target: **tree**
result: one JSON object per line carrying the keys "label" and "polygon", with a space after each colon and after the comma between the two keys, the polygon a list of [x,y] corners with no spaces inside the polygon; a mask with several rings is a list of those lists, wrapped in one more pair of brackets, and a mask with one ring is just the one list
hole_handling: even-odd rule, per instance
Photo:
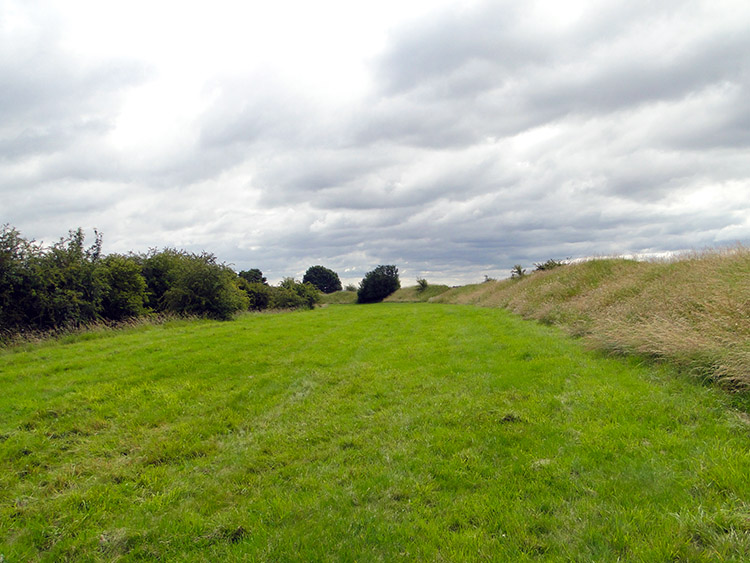
{"label": "tree", "polygon": [[267,282],[266,277],[264,277],[261,270],[256,268],[245,271],[240,271],[238,275],[245,280],[250,283],[257,283],[266,284]]}
{"label": "tree", "polygon": [[303,278],[303,283],[310,283],[324,293],[327,294],[342,290],[342,285],[337,273],[329,269],[319,265],[309,267]]}
{"label": "tree", "polygon": [[372,303],[381,301],[388,296],[400,288],[400,282],[398,274],[398,268],[394,265],[380,265],[373,270],[367,273],[361,282],[357,293],[358,299],[358,303]]}

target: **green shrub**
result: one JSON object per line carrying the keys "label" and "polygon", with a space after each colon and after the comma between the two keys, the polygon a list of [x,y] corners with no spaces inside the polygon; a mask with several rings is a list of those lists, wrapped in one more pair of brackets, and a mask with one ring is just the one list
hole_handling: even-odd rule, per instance
{"label": "green shrub", "polygon": [[247,310],[249,303],[248,297],[237,285],[235,272],[223,265],[217,264],[214,256],[206,252],[200,255],[186,253],[178,265],[178,271],[174,283],[163,295],[162,302],[165,310],[178,314],[199,315],[221,320],[229,320],[236,311]]}
{"label": "green shrub", "polygon": [[312,309],[320,300],[320,292],[316,287],[308,283],[301,283],[290,277],[283,280],[278,287],[272,288],[270,299],[270,307],[276,309],[287,309],[308,308]]}
{"label": "green shrub", "polygon": [[142,273],[147,285],[147,300],[146,305],[154,311],[162,312],[167,309],[163,299],[166,292],[175,284],[182,268],[182,264],[191,258],[187,252],[170,248],[166,248],[159,252],[152,248],[148,253],[136,257],[141,265]]}
{"label": "green shrub", "polygon": [[429,285],[426,279],[421,278],[417,278],[417,290],[418,292],[422,292],[426,290],[427,289]]}
{"label": "green shrub", "polygon": [[145,311],[145,305],[147,298],[147,285],[141,273],[141,268],[134,258],[114,254],[106,257],[102,260],[100,266],[97,270],[97,274],[103,286],[104,290],[101,307],[101,314],[105,318],[117,321],[142,315]]}
{"label": "green shrub", "polygon": [[60,240],[50,248],[32,257],[28,267],[33,287],[31,297],[34,302],[29,311],[28,323],[34,328],[42,330],[83,325],[94,321],[100,318],[102,300],[105,292],[105,286],[95,272],[100,259],[102,238],[97,232],[94,244],[86,250],[84,246],[85,235],[80,228]]}
{"label": "green shrub", "polygon": [[372,303],[381,301],[388,296],[400,288],[400,282],[398,274],[398,268],[394,265],[380,265],[373,270],[367,273],[361,282],[358,292],[358,303]]}
{"label": "green shrub", "polygon": [[566,262],[560,261],[554,259],[550,259],[543,263],[534,263],[535,271],[543,271],[550,270],[566,265]]}
{"label": "green shrub", "polygon": [[255,311],[260,311],[268,308],[269,307],[272,290],[269,286],[263,283],[250,283],[244,278],[239,278],[238,285],[240,289],[244,291],[248,298],[249,302],[248,309]]}

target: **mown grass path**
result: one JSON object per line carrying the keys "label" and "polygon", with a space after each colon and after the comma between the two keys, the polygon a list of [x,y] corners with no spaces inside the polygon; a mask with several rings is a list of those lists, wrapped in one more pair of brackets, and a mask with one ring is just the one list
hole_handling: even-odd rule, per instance
{"label": "mown grass path", "polygon": [[0,546],[6,562],[80,560],[284,561],[502,560],[746,560],[750,555],[750,426],[729,395],[668,371],[589,353],[556,330],[519,319],[503,311],[450,305],[383,304],[371,306],[332,306],[321,310],[279,315],[249,315],[231,323],[188,322],[101,335],[91,334],[0,354]]}

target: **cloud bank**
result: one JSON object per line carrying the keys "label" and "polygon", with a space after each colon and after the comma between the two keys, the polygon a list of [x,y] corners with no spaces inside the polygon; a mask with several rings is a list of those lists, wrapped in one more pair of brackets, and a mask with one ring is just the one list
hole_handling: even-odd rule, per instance
{"label": "cloud bank", "polygon": [[344,2],[324,2],[314,10],[290,1],[264,11],[253,3],[219,2],[203,9],[182,2],[150,12],[138,1],[113,16],[90,2],[5,2],[0,5],[0,221],[18,227],[25,236],[52,242],[72,227],[97,228],[104,233],[106,252],[121,252],[166,246],[211,251],[240,270],[258,266],[271,279],[301,275],[309,265],[324,264],[352,282],[379,263],[399,264],[405,282],[418,276],[436,282],[465,283],[507,274],[512,265],[596,254],[669,251],[750,241],[750,9],[746,2],[588,2],[579,4],[495,2],[389,4],[363,11]]}

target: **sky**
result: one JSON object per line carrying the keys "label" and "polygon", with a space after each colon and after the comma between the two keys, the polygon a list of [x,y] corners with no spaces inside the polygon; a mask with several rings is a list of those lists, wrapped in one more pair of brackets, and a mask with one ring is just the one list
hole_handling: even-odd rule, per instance
{"label": "sky", "polygon": [[16,227],[25,238],[50,245],[77,227],[102,233],[105,253],[143,252],[168,247],[209,252],[238,271],[258,267],[273,283],[288,275],[300,279],[309,266],[320,264],[337,271],[344,283],[355,283],[378,264],[397,264],[404,286],[421,279],[455,285],[508,276],[513,265],[589,256],[690,250],[750,243],[750,4],[747,0],[467,1],[431,0],[201,1],[0,0],[0,223]]}

